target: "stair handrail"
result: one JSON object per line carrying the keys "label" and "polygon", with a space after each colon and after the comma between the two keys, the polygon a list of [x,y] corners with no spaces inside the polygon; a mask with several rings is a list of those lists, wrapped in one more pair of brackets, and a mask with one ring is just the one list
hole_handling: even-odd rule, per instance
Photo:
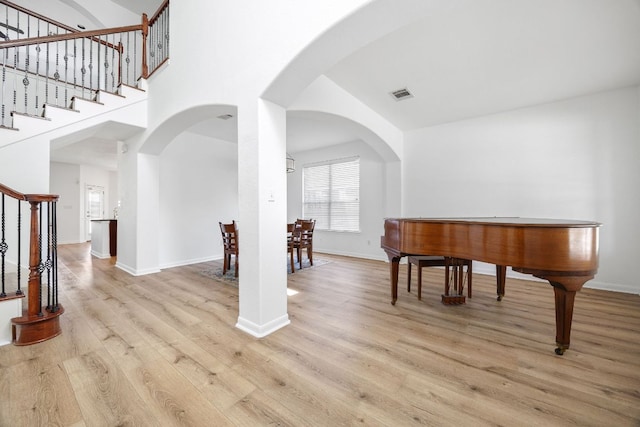
{"label": "stair handrail", "polygon": [[[142,31],[142,24],[135,25],[96,30],[80,31],[64,34],[60,34],[37,37],[33,37],[6,41],[0,41],[0,48],[9,48],[40,44],[51,43],[68,40],[86,38],[90,38],[94,39],[98,36],[114,34],[133,31]],[[115,45],[107,43],[102,40],[99,40],[101,43],[114,48],[118,48]]]}
{"label": "stair handrail", "polygon": [[154,14],[149,20],[149,26],[153,26],[154,24],[160,17],[169,6],[169,0],[165,0],[158,8],[156,12]]}

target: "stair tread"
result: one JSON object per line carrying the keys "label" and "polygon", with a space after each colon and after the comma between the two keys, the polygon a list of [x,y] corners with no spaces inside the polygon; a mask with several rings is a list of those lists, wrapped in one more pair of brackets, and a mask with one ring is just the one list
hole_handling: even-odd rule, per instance
{"label": "stair tread", "polygon": [[5,301],[22,298],[25,298],[25,294],[16,295],[15,293],[7,294],[7,295],[3,297],[0,297],[0,302]]}
{"label": "stair tread", "polygon": [[11,112],[12,117],[13,116],[19,115],[18,116],[28,117],[37,119],[50,121],[51,119],[46,117],[42,117],[42,116],[25,113],[15,111]]}
{"label": "stair tread", "polygon": [[18,317],[12,318],[12,322],[14,325],[31,324],[43,322],[48,321],[53,318],[61,316],[64,312],[64,308],[60,304],[57,312],[53,312],[43,309],[43,316],[33,315],[29,315],[25,312],[22,316]]}
{"label": "stair tread", "polygon": [[76,112],[80,112],[79,110],[69,107],[62,106],[48,103],[47,102],[44,106],[45,108],[49,108],[51,107],[64,110]]}
{"label": "stair tread", "polygon": [[123,87],[125,87],[137,90],[142,92],[146,92],[146,90],[138,87],[122,83],[118,86]]}
{"label": "stair tread", "polygon": [[79,100],[97,104],[102,105],[104,105],[105,104],[99,101],[95,100],[93,100],[88,98],[84,98],[76,96],[75,96],[71,98],[72,102]]}

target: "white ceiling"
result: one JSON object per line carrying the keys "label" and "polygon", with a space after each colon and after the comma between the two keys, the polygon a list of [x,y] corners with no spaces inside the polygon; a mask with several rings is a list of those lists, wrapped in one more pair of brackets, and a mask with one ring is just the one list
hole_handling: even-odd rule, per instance
{"label": "white ceiling", "polygon": [[[433,0],[433,12],[425,18],[372,43],[338,63],[326,73],[328,77],[401,129],[408,130],[560,100],[606,90],[640,84],[640,0]],[[291,153],[357,139],[357,133],[351,124],[337,117],[288,114],[287,150]],[[237,141],[236,118],[225,122],[215,119],[195,125],[190,131],[230,141]],[[138,14],[142,9],[151,14],[163,0],[110,0]],[[401,102],[394,100],[389,92],[407,87],[415,97]],[[59,0],[71,5],[74,0]],[[88,142],[78,141],[78,148]]]}
{"label": "white ceiling", "polygon": [[149,18],[156,12],[164,0],[112,0],[110,1],[119,5],[124,8],[129,10],[140,16],[145,12]]}
{"label": "white ceiling", "polygon": [[[633,0],[451,0],[439,4],[428,17],[370,44],[334,66],[326,75],[404,131],[549,102],[640,83],[640,1]],[[398,102],[388,93],[406,87],[414,94],[413,98]]]}

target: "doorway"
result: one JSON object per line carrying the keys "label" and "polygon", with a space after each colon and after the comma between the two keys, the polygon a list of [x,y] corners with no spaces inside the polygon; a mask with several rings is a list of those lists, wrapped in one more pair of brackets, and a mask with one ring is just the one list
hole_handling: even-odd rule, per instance
{"label": "doorway", "polygon": [[92,225],[91,220],[104,218],[104,187],[93,185],[86,185],[85,190],[85,235],[86,241],[91,241],[91,227]]}

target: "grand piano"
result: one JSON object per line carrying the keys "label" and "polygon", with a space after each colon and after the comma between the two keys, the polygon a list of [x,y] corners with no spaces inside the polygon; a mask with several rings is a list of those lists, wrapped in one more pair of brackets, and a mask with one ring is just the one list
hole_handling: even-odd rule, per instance
{"label": "grand piano", "polygon": [[556,354],[561,355],[569,348],[575,294],[596,274],[598,266],[598,249],[599,223],[587,221],[519,218],[398,218],[385,220],[385,234],[381,238],[381,247],[387,253],[390,263],[392,304],[396,304],[399,263],[401,257],[411,255],[435,255],[486,262],[497,265],[497,286],[498,302],[503,298],[506,267],[511,266],[514,271],[532,275],[549,281],[555,292],[556,330]]}

